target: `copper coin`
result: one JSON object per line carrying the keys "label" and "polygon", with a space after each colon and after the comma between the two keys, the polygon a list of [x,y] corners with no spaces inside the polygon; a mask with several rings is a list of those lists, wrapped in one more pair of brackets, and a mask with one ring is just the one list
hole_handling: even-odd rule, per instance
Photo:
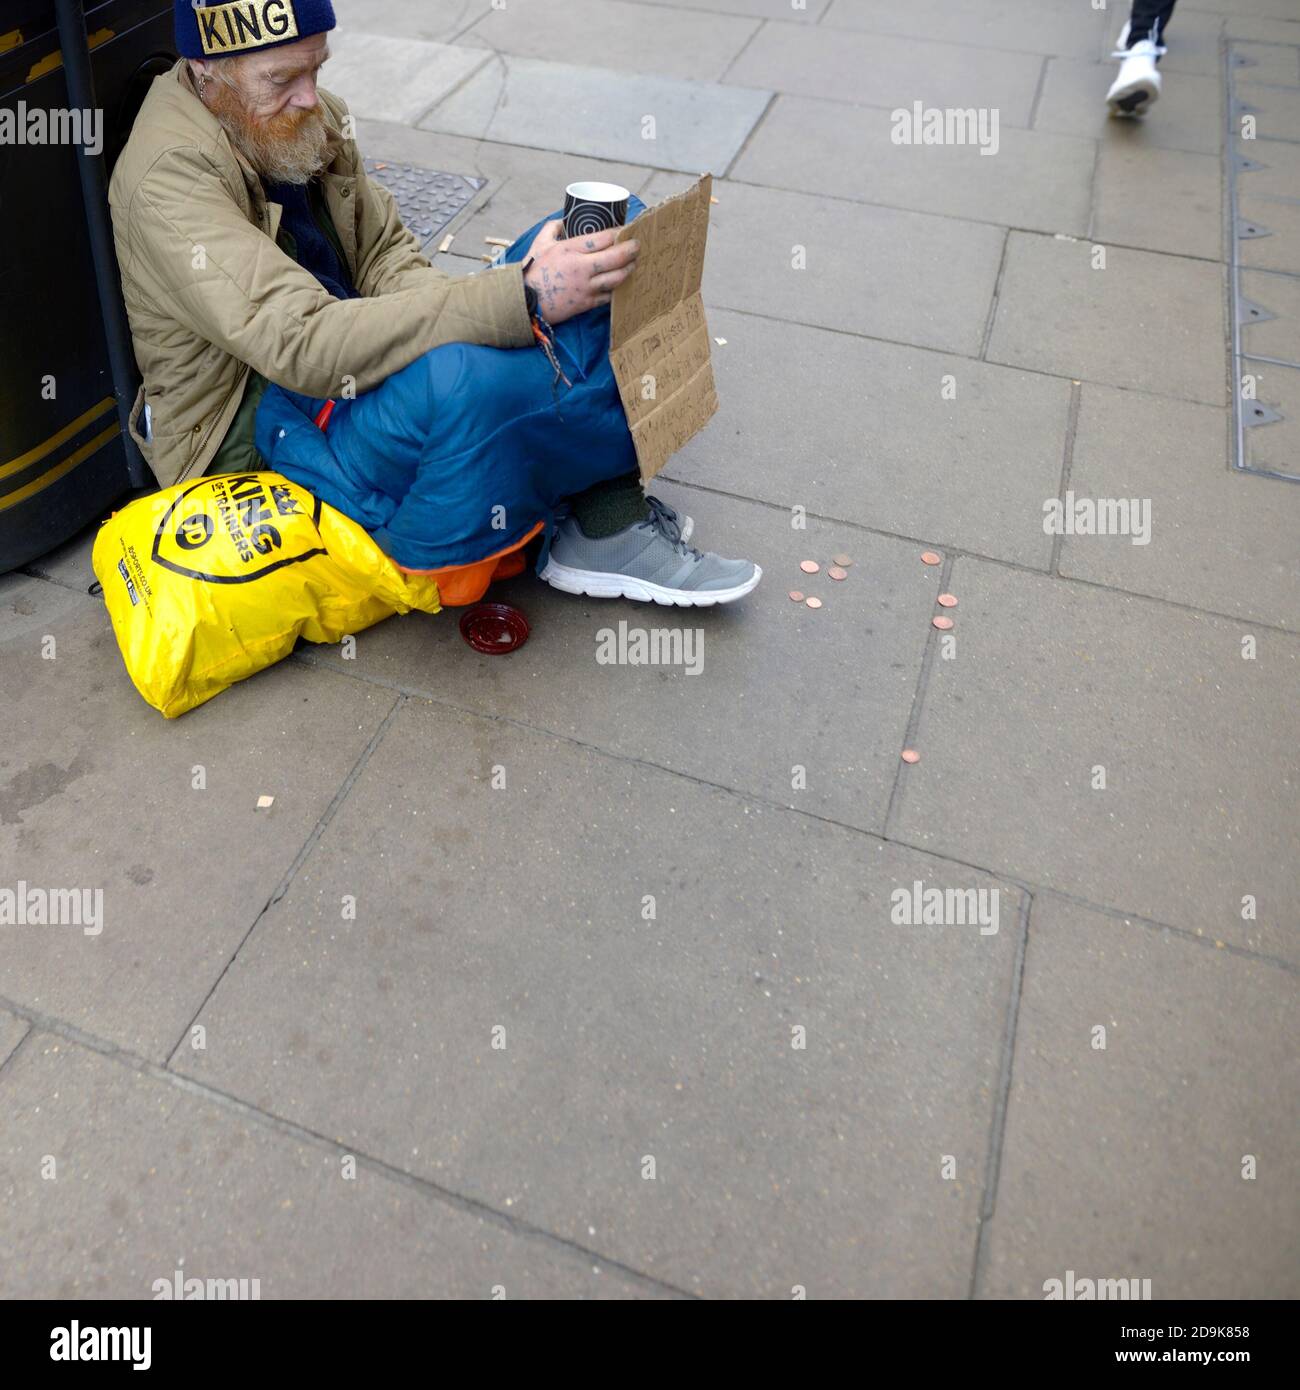
{"label": "copper coin", "polygon": [[957,606],[958,601],[955,596],[949,593],[938,594],[937,601],[939,605],[947,608]]}
{"label": "copper coin", "polygon": [[805,597],[805,596],[802,592],[795,590],[791,590],[788,595],[791,600],[797,603],[802,603]]}
{"label": "copper coin", "polygon": [[815,560],[805,560],[800,563],[800,569],[804,572],[810,574],[818,573],[820,569],[820,565]]}
{"label": "copper coin", "polygon": [[931,551],[927,551],[922,553],[920,558],[924,564],[933,566],[941,563],[941,556]]}
{"label": "copper coin", "polygon": [[842,581],[847,578],[847,572],[844,568],[837,566],[833,566],[828,569],[827,573],[832,580]]}
{"label": "copper coin", "polygon": [[944,616],[937,616],[932,619],[932,625],[937,629],[946,631],[952,628],[954,624],[952,619]]}
{"label": "copper coin", "polygon": [[844,554],[839,554],[834,557],[834,563],[838,566],[847,568],[853,564],[852,558]]}
{"label": "copper coin", "polygon": [[822,607],[822,600],[814,596],[809,596],[805,602],[807,607],[814,609],[818,609]]}
{"label": "copper coin", "polygon": [[919,763],[920,755],[916,750],[910,749],[906,749],[901,752],[901,757],[904,762],[911,764]]}

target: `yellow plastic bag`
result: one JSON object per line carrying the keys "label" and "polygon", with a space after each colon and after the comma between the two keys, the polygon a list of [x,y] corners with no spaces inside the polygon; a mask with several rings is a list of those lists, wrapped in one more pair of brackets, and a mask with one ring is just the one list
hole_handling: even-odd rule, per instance
{"label": "yellow plastic bag", "polygon": [[129,675],[144,699],[171,719],[203,703],[230,685],[288,656],[300,634],[313,642],[336,642],[395,613],[440,611],[438,591],[433,579],[404,575],[361,527],[280,474],[261,472],[216,475],[177,485],[130,504],[101,526],[91,557]]}

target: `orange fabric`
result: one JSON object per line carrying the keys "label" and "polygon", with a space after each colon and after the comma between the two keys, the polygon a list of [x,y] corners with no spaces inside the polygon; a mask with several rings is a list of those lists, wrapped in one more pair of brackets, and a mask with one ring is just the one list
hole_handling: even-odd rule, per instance
{"label": "orange fabric", "polygon": [[525,536],[512,545],[472,564],[431,570],[413,570],[399,567],[403,573],[431,577],[435,580],[443,607],[464,606],[478,602],[492,582],[516,576],[522,572],[525,566],[524,548],[542,529],[545,523],[539,521]]}

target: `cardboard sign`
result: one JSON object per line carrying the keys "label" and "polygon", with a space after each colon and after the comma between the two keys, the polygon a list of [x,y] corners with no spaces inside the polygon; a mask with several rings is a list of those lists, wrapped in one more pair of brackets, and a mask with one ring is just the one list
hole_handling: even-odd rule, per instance
{"label": "cardboard sign", "polygon": [[642,479],[648,481],[708,421],[717,408],[708,332],[701,296],[712,179],[707,173],[690,189],[641,214],[618,232],[617,241],[635,237],[640,245],[635,272],[613,292],[610,357],[634,443]]}

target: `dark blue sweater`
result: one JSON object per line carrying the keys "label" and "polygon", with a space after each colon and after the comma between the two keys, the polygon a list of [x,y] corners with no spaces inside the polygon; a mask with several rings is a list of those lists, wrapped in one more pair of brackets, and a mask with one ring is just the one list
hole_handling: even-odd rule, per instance
{"label": "dark blue sweater", "polygon": [[338,299],[360,298],[345,261],[341,259],[313,210],[313,195],[320,200],[322,218],[328,216],[318,186],[309,194],[309,186],[279,183],[264,180],[263,185],[268,199],[281,204],[283,210],[280,231],[288,233],[293,239],[296,261],[316,277],[329,294]]}

